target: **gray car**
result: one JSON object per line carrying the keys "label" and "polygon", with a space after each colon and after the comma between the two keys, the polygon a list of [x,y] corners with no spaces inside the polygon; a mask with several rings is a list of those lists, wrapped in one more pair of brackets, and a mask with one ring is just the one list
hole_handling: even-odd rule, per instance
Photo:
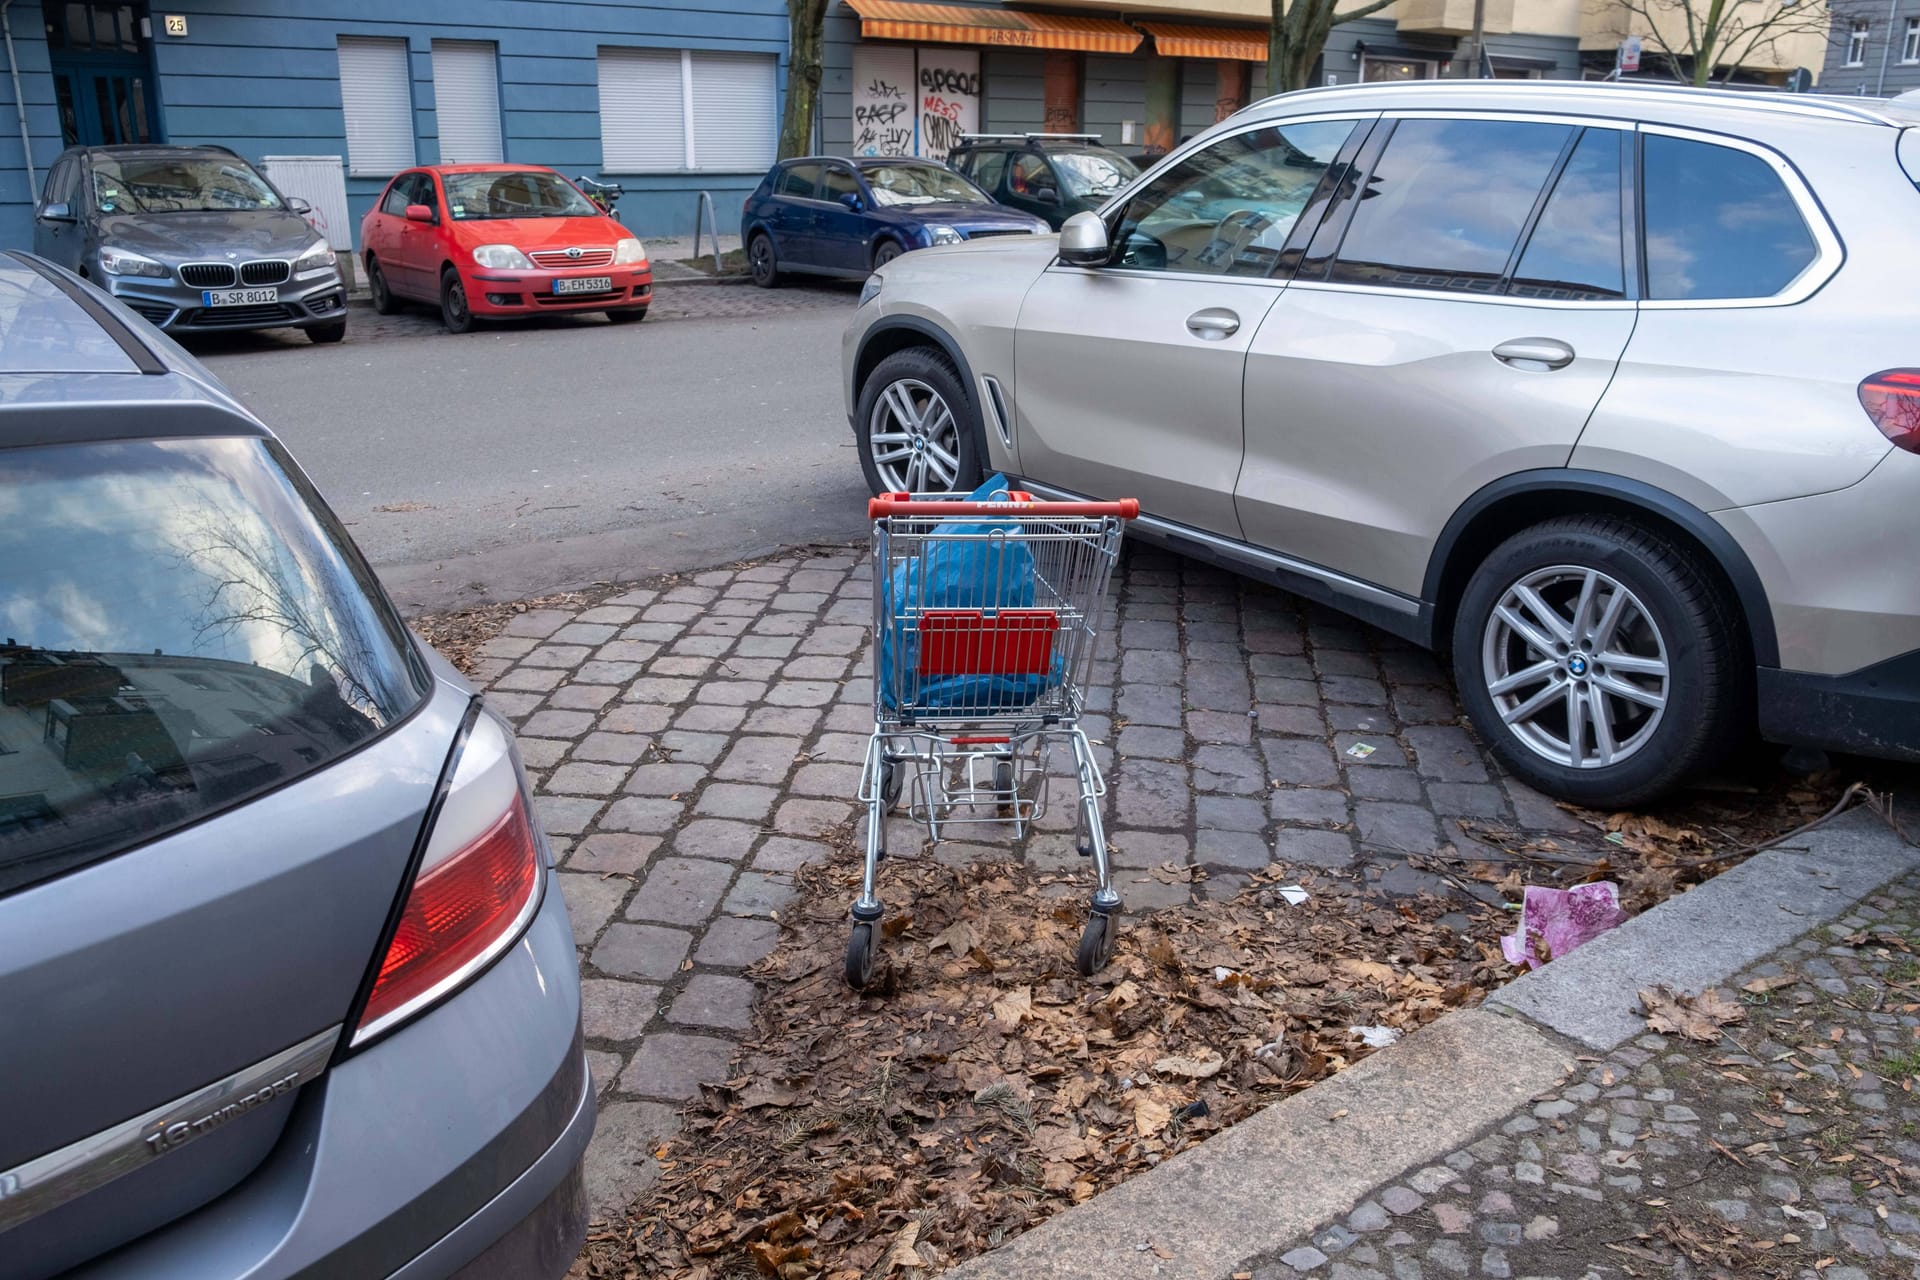
{"label": "gray car", "polygon": [[0,1276],[8,1280],[227,1280],[317,1276],[552,1280],[566,1272],[586,1227],[580,1163],[594,1123],[572,932],[510,731],[458,674],[409,636],[363,559],[279,441],[187,354],[87,284],[29,255],[0,253]]}
{"label": "gray car", "polygon": [[1411,642],[1450,651],[1461,700],[1503,765],[1546,792],[1594,805],[1634,804],[1676,787],[1747,736],[1920,760],[1920,586],[1908,543],[1920,492],[1920,316],[1910,282],[1920,278],[1920,109],[1916,105],[1599,84],[1462,81],[1347,86],[1290,93],[1250,107],[1183,146],[1056,238],[1015,238],[914,252],[873,275],[844,340],[847,408],[874,489],[967,489],[996,469],[1035,493],[1139,498],[1137,533],[1343,609]]}
{"label": "gray car", "polygon": [[292,327],[302,329],[316,343],[339,342],[347,330],[346,294],[335,253],[304,218],[306,203],[285,197],[242,157],[225,147],[122,145],[71,148],[52,165],[35,212],[34,252],[99,285],[150,322],[173,334]]}

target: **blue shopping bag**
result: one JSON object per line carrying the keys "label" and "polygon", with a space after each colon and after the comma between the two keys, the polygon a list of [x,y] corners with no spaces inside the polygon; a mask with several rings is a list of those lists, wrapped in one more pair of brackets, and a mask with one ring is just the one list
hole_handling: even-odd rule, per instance
{"label": "blue shopping bag", "polygon": [[[885,585],[880,654],[883,705],[896,710],[903,701],[918,710],[937,711],[961,708],[986,715],[1014,711],[1027,707],[1065,678],[1065,656],[1056,650],[1045,673],[921,675],[922,617],[927,610],[979,610],[991,617],[1002,610],[1033,608],[1035,597],[1033,556],[1014,521],[956,516],[936,526],[922,554],[907,558],[892,571]],[[973,502],[1005,501],[1010,487],[1004,476],[995,474],[968,497]]]}

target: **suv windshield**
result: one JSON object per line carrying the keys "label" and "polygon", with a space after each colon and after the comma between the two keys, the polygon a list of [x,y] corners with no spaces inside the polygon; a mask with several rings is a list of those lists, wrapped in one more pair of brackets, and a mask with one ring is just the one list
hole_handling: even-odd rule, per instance
{"label": "suv windshield", "polygon": [[553,173],[537,171],[501,172],[441,173],[448,208],[454,220],[485,220],[599,216],[599,210],[568,182]]}
{"label": "suv windshield", "polygon": [[132,156],[95,155],[90,162],[95,206],[100,213],[196,213],[284,209],[283,201],[247,163],[235,156],[215,154],[163,154]]}
{"label": "suv windshield", "polygon": [[0,894],[130,848],[323,767],[409,713],[427,688],[424,671],[367,570],[270,442],[258,439],[137,441],[0,450]]}
{"label": "suv windshield", "polygon": [[873,192],[876,203],[883,206],[895,206],[934,203],[990,203],[989,198],[965,178],[949,170],[930,165],[910,164],[867,165],[860,170]]}
{"label": "suv windshield", "polygon": [[1069,194],[1082,200],[1100,200],[1116,193],[1141,172],[1132,162],[1117,154],[1101,150],[1062,151],[1049,149],[1048,154]]}

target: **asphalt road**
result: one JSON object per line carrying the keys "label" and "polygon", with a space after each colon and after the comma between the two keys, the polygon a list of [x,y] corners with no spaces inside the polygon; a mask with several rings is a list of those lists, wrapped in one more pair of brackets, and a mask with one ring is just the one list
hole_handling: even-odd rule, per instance
{"label": "asphalt road", "polygon": [[866,493],[844,415],[839,380],[839,337],[853,299],[844,291],[781,290],[764,297],[782,310],[752,313],[758,291],[726,286],[690,286],[681,319],[661,305],[643,325],[613,326],[596,317],[446,335],[427,317],[383,319],[357,307],[347,342],[314,347],[295,336],[237,336],[196,344],[196,351],[236,394],[280,434],[347,524],[404,611],[430,610],[714,565],[795,544],[860,538]]}

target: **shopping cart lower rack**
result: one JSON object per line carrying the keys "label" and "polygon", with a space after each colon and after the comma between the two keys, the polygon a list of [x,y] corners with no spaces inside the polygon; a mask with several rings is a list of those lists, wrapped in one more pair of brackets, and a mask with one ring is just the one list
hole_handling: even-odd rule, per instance
{"label": "shopping cart lower rack", "polygon": [[869,806],[864,871],[846,954],[846,979],[857,990],[870,982],[883,908],[875,893],[877,866],[886,851],[886,815],[899,805],[937,841],[954,827],[1002,823],[1018,840],[1047,809],[1051,759],[1057,755],[1073,774],[1077,850],[1092,861],[1096,883],[1077,956],[1079,971],[1091,976],[1111,959],[1121,901],[1113,886],[1099,806],[1106,786],[1080,723],[1101,611],[1126,522],[1138,516],[1138,502],[1041,502],[1001,487],[982,490],[1007,500],[982,502],[963,494],[895,494],[871,500],[875,615],[874,730],[869,742],[859,800]]}

